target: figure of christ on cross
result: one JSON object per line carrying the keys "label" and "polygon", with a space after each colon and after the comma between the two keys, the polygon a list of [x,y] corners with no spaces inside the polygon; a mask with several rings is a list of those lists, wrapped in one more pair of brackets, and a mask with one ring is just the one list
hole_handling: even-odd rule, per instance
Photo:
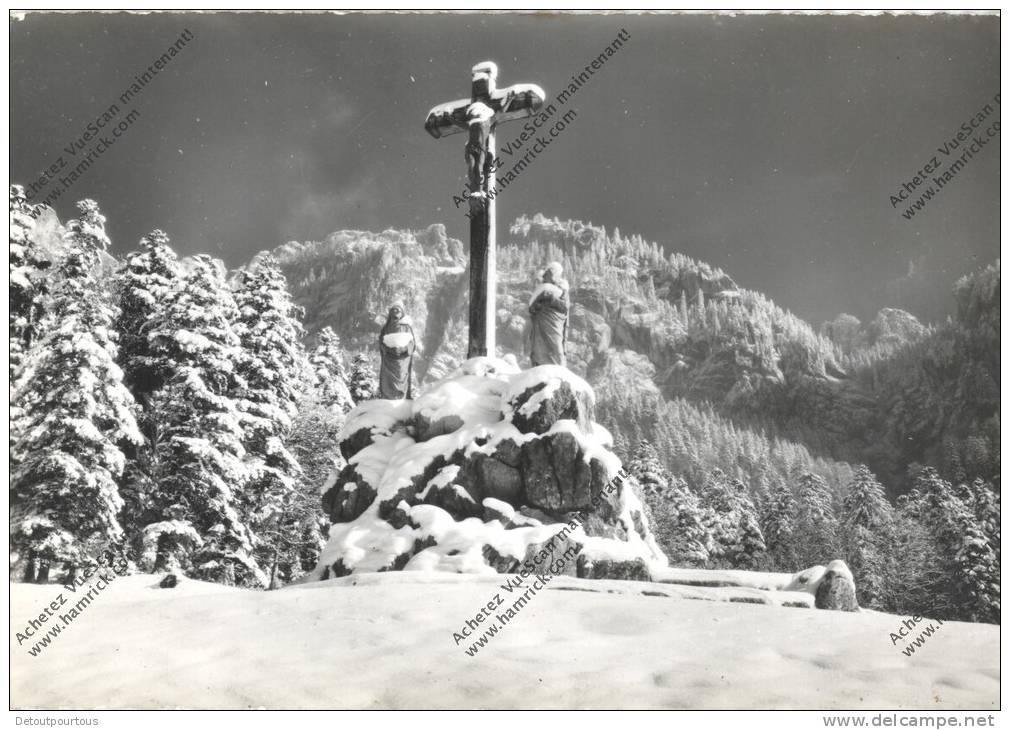
{"label": "figure of christ on cross", "polygon": [[495,130],[498,124],[531,116],[540,110],[545,100],[544,90],[533,84],[517,84],[500,90],[496,89],[497,67],[493,62],[486,61],[473,66],[471,97],[436,106],[428,114],[424,128],[435,138],[466,131],[468,135],[465,152],[468,173],[470,237],[469,338],[467,357],[495,356],[496,273],[495,262],[495,199],[488,194],[494,188]]}

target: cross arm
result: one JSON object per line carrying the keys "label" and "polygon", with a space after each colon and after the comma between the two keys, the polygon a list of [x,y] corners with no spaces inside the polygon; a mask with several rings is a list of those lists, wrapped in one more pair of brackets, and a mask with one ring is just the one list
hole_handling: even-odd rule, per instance
{"label": "cross arm", "polygon": [[496,124],[532,116],[541,110],[546,97],[544,90],[536,84],[515,84],[496,92],[492,100],[492,107],[496,110],[495,119]]}
{"label": "cross arm", "polygon": [[[542,109],[546,95],[541,87],[535,84],[516,84],[506,88],[497,90],[485,102],[494,112],[493,124],[498,124],[532,116]],[[468,127],[467,112],[474,100],[468,99],[461,99],[436,106],[429,111],[425,124],[426,131],[435,139],[465,131]]]}
{"label": "cross arm", "polygon": [[467,129],[466,113],[468,107],[472,103],[470,99],[462,99],[438,105],[429,111],[425,124],[426,131],[436,139],[449,135],[462,132]]}

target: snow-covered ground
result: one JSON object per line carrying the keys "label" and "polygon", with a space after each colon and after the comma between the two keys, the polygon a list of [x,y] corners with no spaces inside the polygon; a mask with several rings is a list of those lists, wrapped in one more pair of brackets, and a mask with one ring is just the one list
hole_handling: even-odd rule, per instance
{"label": "snow-covered ground", "polygon": [[11,585],[11,708],[699,708],[915,709],[996,708],[999,702],[999,629],[993,626],[946,622],[909,658],[889,639],[901,618],[869,612],[860,614],[688,599],[691,587],[557,577],[471,658],[452,636],[499,592],[507,577],[395,572],[358,575],[271,592],[255,592],[184,580],[175,589],[157,589],[154,576],[120,577],[34,658],[12,637],[63,590],[60,586]]}

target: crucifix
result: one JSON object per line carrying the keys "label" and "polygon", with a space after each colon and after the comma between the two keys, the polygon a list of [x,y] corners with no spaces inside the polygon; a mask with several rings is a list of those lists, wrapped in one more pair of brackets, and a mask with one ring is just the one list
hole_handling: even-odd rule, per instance
{"label": "crucifix", "polygon": [[495,131],[498,124],[531,116],[541,110],[545,97],[543,89],[533,84],[517,84],[500,90],[496,88],[497,66],[492,62],[486,61],[473,66],[471,97],[439,105],[430,110],[424,128],[435,138],[466,131],[468,135],[465,151],[468,172],[470,235],[469,330],[468,357],[495,356],[496,277],[495,258],[495,172],[496,168]]}

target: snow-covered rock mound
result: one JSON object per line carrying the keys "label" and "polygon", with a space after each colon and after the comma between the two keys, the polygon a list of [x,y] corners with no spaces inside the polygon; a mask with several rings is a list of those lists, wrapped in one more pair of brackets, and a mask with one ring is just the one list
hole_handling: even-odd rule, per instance
{"label": "snow-covered rock mound", "polygon": [[373,400],[350,412],[339,437],[347,466],[327,481],[322,504],[332,523],[330,539],[313,574],[319,580],[359,572],[395,570],[431,570],[473,573],[518,572],[521,562],[541,563],[546,554],[566,555],[564,572],[581,577],[650,579],[652,571],[668,563],[653,538],[642,505],[627,484],[608,431],[593,421],[595,397],[589,384],[563,367],[548,365],[521,371],[511,361],[476,357],[425,389],[415,400]]}

